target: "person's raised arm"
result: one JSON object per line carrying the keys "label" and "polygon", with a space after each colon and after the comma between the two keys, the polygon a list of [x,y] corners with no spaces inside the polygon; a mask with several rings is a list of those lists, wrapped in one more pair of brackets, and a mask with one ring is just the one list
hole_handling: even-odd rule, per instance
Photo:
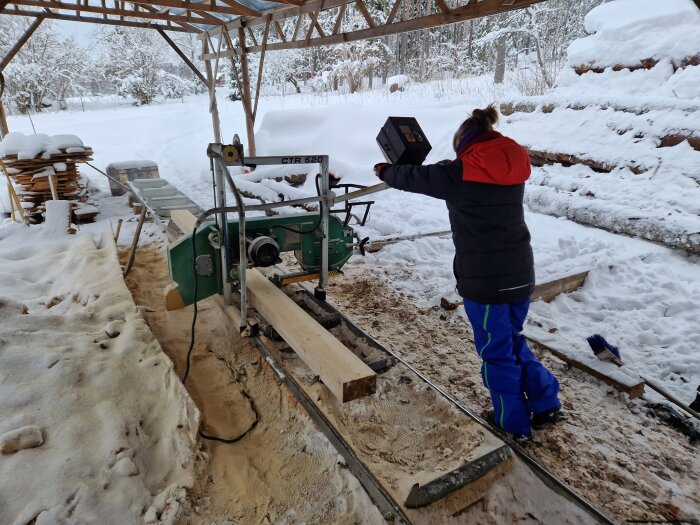
{"label": "person's raised arm", "polygon": [[409,192],[422,194],[440,199],[447,200],[457,192],[462,179],[462,167],[459,161],[444,161],[438,164],[423,166],[379,164],[375,167],[375,172],[379,178],[385,181],[390,187]]}

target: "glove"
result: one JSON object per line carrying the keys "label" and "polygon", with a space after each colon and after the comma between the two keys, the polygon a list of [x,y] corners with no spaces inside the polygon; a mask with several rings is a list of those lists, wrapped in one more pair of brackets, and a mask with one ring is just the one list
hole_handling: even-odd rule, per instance
{"label": "glove", "polygon": [[379,164],[375,164],[374,169],[375,174],[379,179],[383,181],[384,179],[382,174],[383,170],[389,166],[391,166],[391,164],[387,163],[377,163]]}

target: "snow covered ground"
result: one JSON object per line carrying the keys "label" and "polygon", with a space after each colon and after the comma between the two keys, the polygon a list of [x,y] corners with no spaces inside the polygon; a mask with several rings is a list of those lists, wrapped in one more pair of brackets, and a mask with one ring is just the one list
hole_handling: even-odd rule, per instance
{"label": "snow covered ground", "polygon": [[114,244],[108,234],[101,239],[88,232],[72,237],[45,224],[28,227],[7,222],[0,226],[0,428],[0,442],[18,432],[31,438],[25,427],[34,428],[32,447],[11,452],[3,447],[0,462],[0,524],[130,523],[173,524],[194,480],[193,466],[199,413],[152,334],[123,281]]}
{"label": "snow covered ground", "polygon": [[[527,220],[532,232],[539,282],[590,269],[587,283],[579,292],[561,297],[550,304],[538,303],[532,307],[531,319],[548,328],[557,327],[556,341],[588,353],[585,337],[598,332],[620,346],[624,357],[639,371],[661,381],[681,398],[689,402],[700,379],[700,330],[696,320],[700,315],[700,268],[698,258],[648,242],[617,235],[545,215],[527,213]],[[370,167],[383,159],[373,137],[389,115],[415,115],[434,146],[427,163],[451,157],[450,137],[469,110],[484,103],[485,83],[477,84],[470,96],[461,93],[440,101],[426,101],[423,91],[373,95],[341,96],[338,100],[310,95],[261,98],[261,117],[257,137],[259,154],[330,154],[332,171],[348,182],[370,184],[376,181]],[[86,144],[94,147],[97,166],[103,168],[110,162],[139,158],[157,161],[162,175],[206,208],[212,205],[207,159],[204,152],[212,133],[205,96],[188,98],[187,102],[135,108],[125,107],[89,112],[37,115],[34,119],[39,131],[46,133],[79,133]],[[412,293],[420,304],[438,304],[441,297],[456,298],[451,270],[452,246],[450,238],[430,239],[396,244],[366,258],[354,257],[349,264],[366,265],[368,270],[384,276],[395,287]],[[392,190],[376,195],[368,226],[357,231],[372,238],[450,228],[443,202]],[[221,99],[220,104],[226,137],[236,132],[245,136],[241,106]],[[27,132],[31,129],[25,117],[10,118],[10,129]],[[105,179],[83,168],[97,187],[108,188]],[[546,175],[546,168],[534,169],[533,180]],[[313,193],[311,177],[302,191]],[[527,194],[537,191],[537,186],[530,186]]]}

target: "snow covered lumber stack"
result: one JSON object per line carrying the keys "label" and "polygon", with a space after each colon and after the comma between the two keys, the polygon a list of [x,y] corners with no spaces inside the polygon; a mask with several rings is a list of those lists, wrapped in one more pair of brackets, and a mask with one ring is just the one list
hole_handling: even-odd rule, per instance
{"label": "snow covered lumber stack", "polygon": [[73,135],[60,135],[50,136],[41,134],[27,135],[20,133],[9,133],[0,144],[0,158],[7,168],[26,214],[32,223],[42,222],[42,215],[45,210],[45,201],[50,200],[66,200],[72,203],[76,222],[91,222],[99,212],[94,206],[86,205],[87,197],[85,188],[80,182],[80,176],[76,163],[92,161],[92,149],[84,146],[81,140]]}
{"label": "snow covered lumber stack", "polygon": [[534,169],[526,195],[527,204],[535,211],[567,217],[578,222],[659,242],[694,253],[700,253],[700,92],[700,11],[691,0],[614,0],[592,9],[584,23],[590,35],[572,42],[568,50],[568,60],[552,92],[542,96],[514,98],[503,103],[500,109],[506,117],[504,131],[528,147]]}

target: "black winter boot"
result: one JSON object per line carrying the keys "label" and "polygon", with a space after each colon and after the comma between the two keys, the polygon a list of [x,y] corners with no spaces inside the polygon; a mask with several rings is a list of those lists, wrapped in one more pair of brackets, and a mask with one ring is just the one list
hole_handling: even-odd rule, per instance
{"label": "black winter boot", "polygon": [[689,406],[691,409],[695,411],[700,412],[700,384],[697,388],[696,398],[695,399]]}
{"label": "black winter boot", "polygon": [[560,408],[556,408],[537,414],[533,414],[532,419],[532,428],[536,430],[540,430],[548,426],[568,418],[564,412]]}

